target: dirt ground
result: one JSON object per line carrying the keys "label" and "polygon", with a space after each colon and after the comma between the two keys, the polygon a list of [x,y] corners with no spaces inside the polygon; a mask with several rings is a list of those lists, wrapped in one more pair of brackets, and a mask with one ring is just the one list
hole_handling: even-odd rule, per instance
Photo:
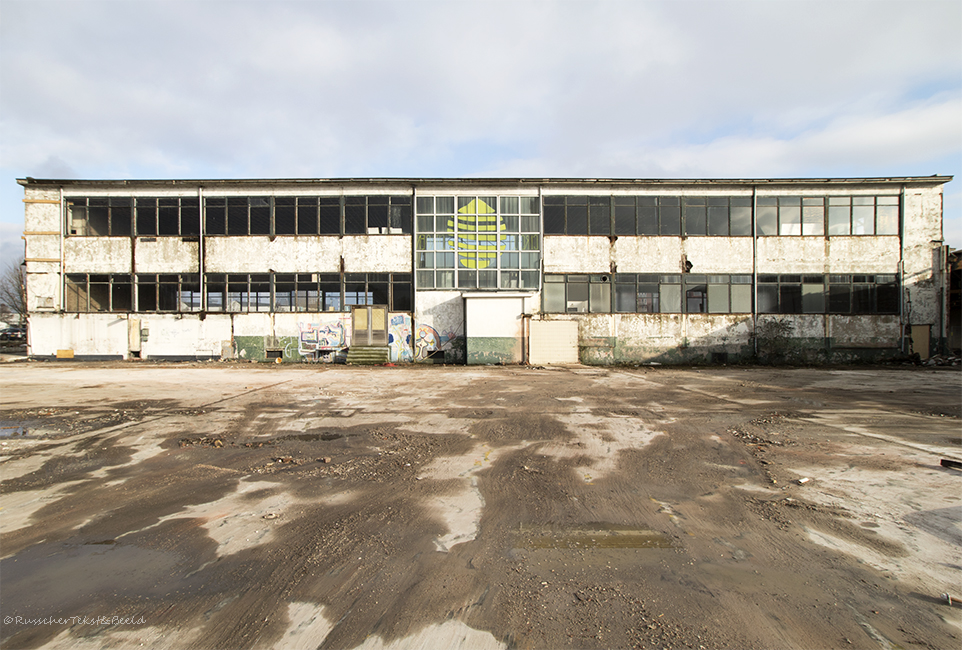
{"label": "dirt ground", "polygon": [[616,368],[268,366],[264,364],[17,363],[0,366],[0,615],[2,648],[425,648],[962,648],[962,608],[941,599],[942,592],[962,597],[962,471],[939,466],[942,458],[962,460],[962,374],[958,370],[887,367],[831,369],[719,368]]}

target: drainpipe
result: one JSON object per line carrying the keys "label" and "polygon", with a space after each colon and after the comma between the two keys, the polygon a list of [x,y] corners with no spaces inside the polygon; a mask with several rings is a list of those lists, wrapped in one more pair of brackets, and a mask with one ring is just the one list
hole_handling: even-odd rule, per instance
{"label": "drainpipe", "polygon": [[64,263],[65,231],[68,216],[64,202],[64,192],[62,186],[59,189],[59,193],[61,212],[61,218],[59,244],[60,251],[59,268],[59,276],[60,293],[59,310],[62,314],[65,308],[65,267]]}
{"label": "drainpipe", "polygon": [[904,184],[901,187],[899,213],[899,256],[897,276],[899,292],[899,316],[901,339],[900,344],[900,348],[903,354],[908,354],[909,329],[906,320],[905,290],[906,291],[904,279],[905,274],[904,267],[904,238],[905,234],[904,229],[904,224],[906,193],[906,188]]}
{"label": "drainpipe", "polygon": [[[198,255],[199,283],[199,288],[201,295],[201,311],[205,313],[208,307],[207,302],[205,272],[205,219],[203,199],[203,187],[198,186],[199,221]],[[226,303],[226,294],[223,299]]]}
{"label": "drainpipe", "polygon": [[757,186],[753,185],[751,226],[752,230],[752,245],[753,243],[752,256],[753,297],[752,306],[752,329],[753,351],[755,359],[757,360],[758,354],[757,325],[757,287],[758,283],[757,262]]}

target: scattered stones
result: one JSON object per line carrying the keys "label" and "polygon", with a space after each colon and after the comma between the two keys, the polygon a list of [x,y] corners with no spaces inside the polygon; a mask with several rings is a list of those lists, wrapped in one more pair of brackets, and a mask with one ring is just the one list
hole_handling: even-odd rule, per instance
{"label": "scattered stones", "polygon": [[[222,448],[226,445],[223,439],[214,437],[202,437],[200,438],[186,438],[180,439],[179,444],[181,448],[196,446],[216,448]],[[229,443],[232,445],[235,443]]]}
{"label": "scattered stones", "polygon": [[957,366],[962,365],[962,357],[949,355],[935,355],[922,362],[922,365],[927,366]]}

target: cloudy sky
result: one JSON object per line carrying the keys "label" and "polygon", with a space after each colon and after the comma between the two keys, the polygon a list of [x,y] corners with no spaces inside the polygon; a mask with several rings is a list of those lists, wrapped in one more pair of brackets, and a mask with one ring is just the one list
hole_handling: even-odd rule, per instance
{"label": "cloudy sky", "polygon": [[962,246],[962,4],[958,0],[793,2],[663,1],[313,1],[234,2],[229,0],[89,1],[1,0],[0,7],[0,256],[3,262],[22,254],[22,190],[15,178],[257,178],[551,176],[655,178],[741,178],[954,175],[945,195],[945,237],[952,247]]}

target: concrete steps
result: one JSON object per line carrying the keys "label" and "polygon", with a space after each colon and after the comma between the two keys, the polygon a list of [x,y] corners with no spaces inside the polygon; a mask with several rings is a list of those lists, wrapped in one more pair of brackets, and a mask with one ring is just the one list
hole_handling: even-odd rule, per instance
{"label": "concrete steps", "polygon": [[347,363],[353,365],[381,365],[389,363],[389,348],[386,346],[375,346],[367,347],[353,346],[349,348],[347,356]]}

